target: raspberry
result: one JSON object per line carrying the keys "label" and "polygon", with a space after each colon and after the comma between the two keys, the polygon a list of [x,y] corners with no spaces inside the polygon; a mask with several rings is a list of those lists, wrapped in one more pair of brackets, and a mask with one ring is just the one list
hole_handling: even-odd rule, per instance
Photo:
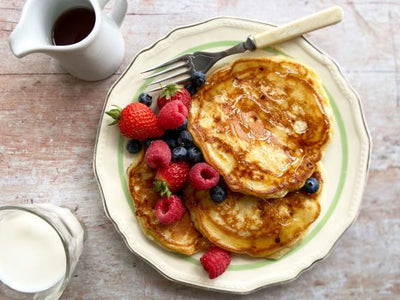
{"label": "raspberry", "polygon": [[152,141],[147,150],[145,154],[145,159],[150,168],[159,168],[168,165],[171,160],[171,151],[167,143],[161,140],[155,140],[153,141]]}
{"label": "raspberry", "polygon": [[174,223],[179,220],[183,217],[185,213],[185,209],[179,197],[175,195],[169,196],[171,197],[163,196],[157,201],[155,205],[155,214],[159,221],[163,224],[170,224]]}
{"label": "raspberry", "polygon": [[189,181],[192,186],[198,190],[203,190],[208,189],[213,187],[218,184],[219,179],[219,175],[217,171],[212,167],[208,164],[204,162],[201,162],[196,164],[190,169],[189,174]]}
{"label": "raspberry", "polygon": [[203,266],[204,270],[209,274],[209,279],[213,279],[221,275],[226,270],[230,263],[231,259],[230,252],[220,248],[216,247],[211,247],[200,259],[200,261]]}
{"label": "raspberry", "polygon": [[184,124],[188,113],[188,111],[186,107],[181,101],[177,100],[165,104],[159,113],[158,124],[161,127],[165,129],[174,129]]}

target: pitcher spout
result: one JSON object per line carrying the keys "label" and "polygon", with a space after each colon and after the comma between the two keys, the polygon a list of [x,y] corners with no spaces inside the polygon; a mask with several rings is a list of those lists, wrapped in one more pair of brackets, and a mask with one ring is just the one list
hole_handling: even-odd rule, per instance
{"label": "pitcher spout", "polygon": [[10,36],[9,39],[9,45],[12,52],[16,57],[20,58],[32,53],[42,52],[44,45],[39,43],[41,42],[35,39],[30,35],[26,34],[23,28],[19,28],[19,26],[17,26]]}
{"label": "pitcher spout", "polygon": [[19,22],[9,37],[9,45],[12,52],[16,57],[23,57],[31,53],[42,52],[46,49],[48,50],[52,48],[51,33],[51,25],[53,21],[50,16],[56,17],[50,13],[56,4],[61,2],[61,0],[27,0],[23,8]]}

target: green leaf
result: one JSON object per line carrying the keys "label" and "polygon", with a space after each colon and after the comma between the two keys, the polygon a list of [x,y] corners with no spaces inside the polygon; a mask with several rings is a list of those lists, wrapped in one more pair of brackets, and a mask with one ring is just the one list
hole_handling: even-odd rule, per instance
{"label": "green leaf", "polygon": [[163,90],[160,95],[160,97],[164,97],[165,96],[167,100],[168,99],[175,95],[177,92],[183,88],[183,86],[178,84],[172,83],[167,85],[163,88]]}
{"label": "green leaf", "polygon": [[108,124],[109,126],[117,124],[120,118],[121,110],[120,106],[114,105],[113,106],[117,107],[106,112],[104,112],[115,120],[112,123]]}
{"label": "green leaf", "polygon": [[166,196],[169,198],[171,195],[171,191],[170,191],[166,182],[160,180],[156,180],[154,181],[153,190],[155,192],[159,192],[161,196],[167,195]]}

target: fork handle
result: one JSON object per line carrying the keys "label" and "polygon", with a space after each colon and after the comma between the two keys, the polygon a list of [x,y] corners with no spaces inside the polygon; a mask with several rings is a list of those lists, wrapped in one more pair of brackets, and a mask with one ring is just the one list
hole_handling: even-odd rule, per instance
{"label": "fork handle", "polygon": [[275,44],[281,43],[286,41],[300,36],[305,33],[309,32],[331,25],[335,24],[341,21],[343,17],[343,11],[341,7],[337,6],[332,7],[327,9],[305,17],[299,19],[289,23],[256,35],[253,37],[257,48],[260,48]]}

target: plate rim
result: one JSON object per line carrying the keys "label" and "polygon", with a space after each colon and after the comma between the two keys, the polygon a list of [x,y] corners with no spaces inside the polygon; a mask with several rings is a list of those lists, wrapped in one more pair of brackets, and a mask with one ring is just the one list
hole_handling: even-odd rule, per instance
{"label": "plate rim", "polygon": [[370,166],[372,150],[372,142],[370,133],[367,126],[360,97],[344,75],[342,69],[335,60],[311,42],[305,37],[301,35],[300,39],[305,42],[320,54],[328,59],[333,65],[341,76],[341,80],[354,96],[361,122],[356,122],[363,126],[361,133],[360,140],[366,141],[367,153],[365,170],[365,177],[360,179],[361,189],[361,198],[353,219],[349,223],[324,256],[318,259],[313,260],[311,264],[299,270],[296,275],[289,279],[277,282],[264,284],[257,287],[242,291],[231,291],[226,289],[201,285],[183,281],[174,278],[167,274],[157,266],[152,263],[147,259],[139,254],[130,246],[126,236],[123,234],[116,221],[114,221],[108,209],[103,189],[100,180],[96,163],[99,136],[101,131],[101,126],[103,122],[103,116],[110,96],[114,89],[136,61],[139,56],[155,47],[159,43],[169,38],[174,32],[198,26],[217,20],[234,20],[247,22],[276,27],[277,25],[270,23],[249,18],[223,16],[220,16],[181,26],[174,27],[165,35],[155,41],[147,47],[143,48],[135,55],[122,73],[109,89],[105,99],[97,131],[93,157],[93,170],[102,200],[104,212],[113,225],[115,229],[122,238],[125,244],[130,251],[144,261],[164,277],[171,281],[188,286],[202,289],[210,291],[235,294],[249,294],[268,287],[286,284],[295,280],[304,272],[312,268],[317,263],[328,257],[345,233],[354,223],[357,219],[361,206],[363,192],[365,188],[368,176]]}

